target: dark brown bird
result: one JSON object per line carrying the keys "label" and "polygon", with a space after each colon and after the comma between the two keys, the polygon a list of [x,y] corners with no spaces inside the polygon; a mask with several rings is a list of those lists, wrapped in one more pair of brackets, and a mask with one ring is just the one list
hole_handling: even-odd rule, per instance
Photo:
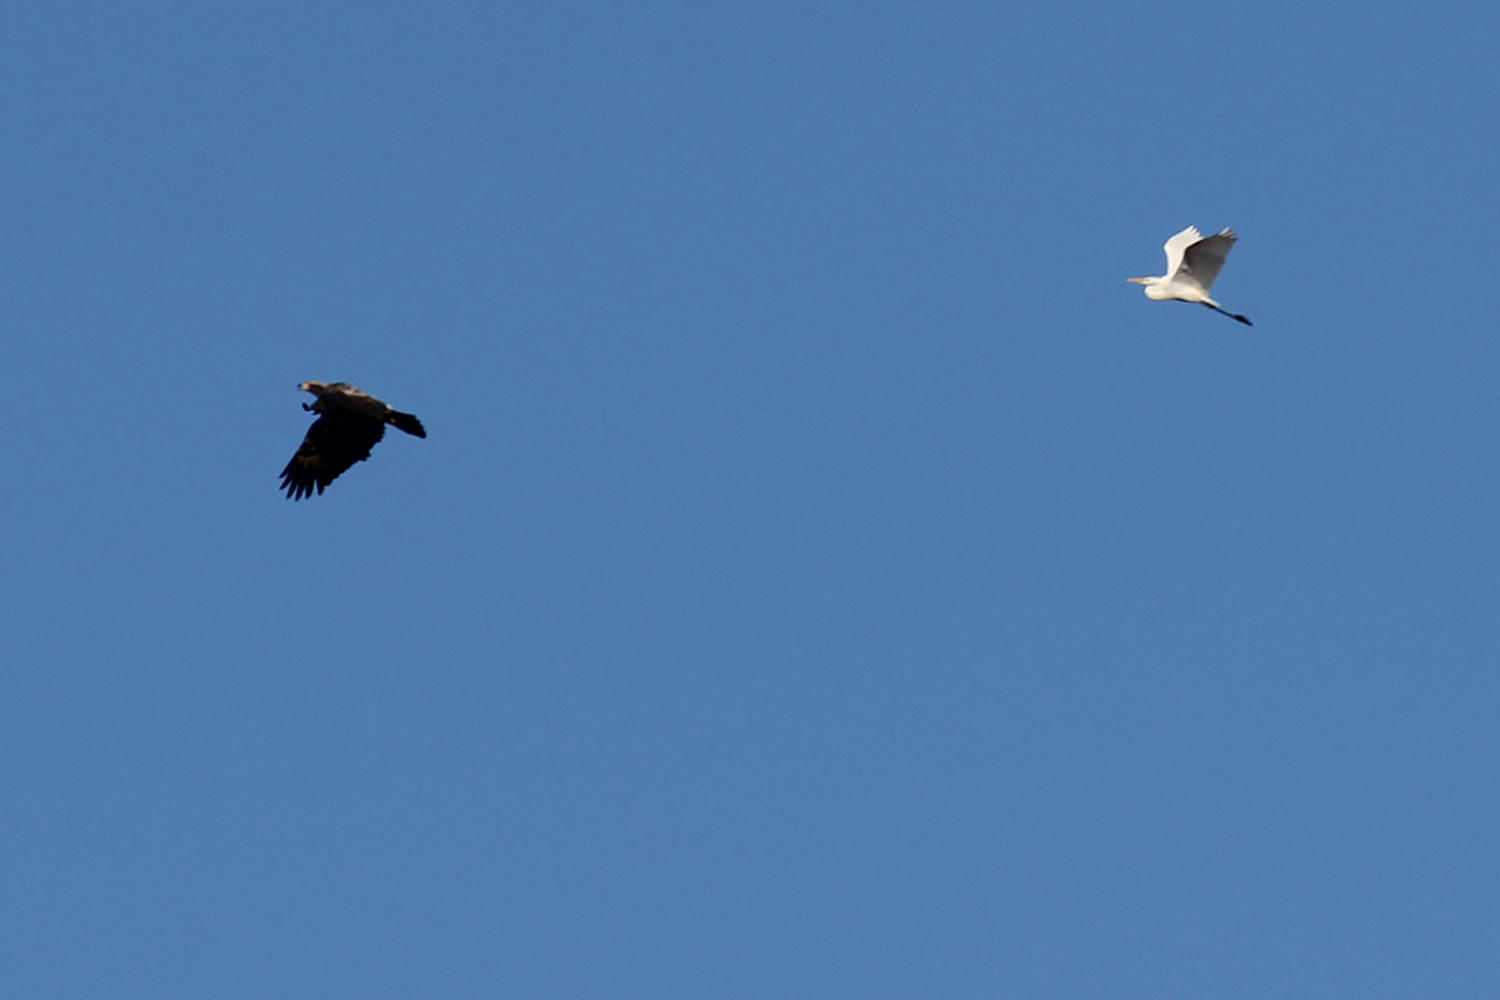
{"label": "dark brown bird", "polygon": [[410,414],[398,412],[380,400],[347,383],[304,381],[298,387],[317,396],[314,404],[303,404],[304,410],[319,413],[298,450],[281,474],[282,487],[293,500],[324,491],[325,487],[355,463],[367,459],[373,446],[382,439],[387,423],[409,434],[425,439],[426,433],[418,418]]}

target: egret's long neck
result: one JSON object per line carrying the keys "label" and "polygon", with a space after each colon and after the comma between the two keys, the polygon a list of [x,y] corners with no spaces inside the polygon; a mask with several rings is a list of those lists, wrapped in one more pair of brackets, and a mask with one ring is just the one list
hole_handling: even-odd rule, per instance
{"label": "egret's long neck", "polygon": [[1167,282],[1164,276],[1148,277],[1143,283],[1144,287],[1143,290],[1145,295],[1149,298],[1155,300],[1159,300],[1170,297],[1162,286]]}

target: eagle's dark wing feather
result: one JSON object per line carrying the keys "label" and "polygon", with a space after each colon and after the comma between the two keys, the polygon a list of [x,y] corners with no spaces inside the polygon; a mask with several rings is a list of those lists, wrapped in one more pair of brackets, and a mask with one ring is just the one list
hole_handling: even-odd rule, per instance
{"label": "eagle's dark wing feather", "polygon": [[310,427],[304,440],[283,472],[281,488],[294,500],[317,493],[321,494],[326,486],[355,463],[367,459],[373,446],[383,438],[385,424],[381,420],[340,411],[322,414]]}

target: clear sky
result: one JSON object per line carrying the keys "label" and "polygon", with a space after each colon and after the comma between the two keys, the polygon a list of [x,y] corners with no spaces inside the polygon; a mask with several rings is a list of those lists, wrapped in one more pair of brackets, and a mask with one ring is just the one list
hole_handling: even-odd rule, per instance
{"label": "clear sky", "polygon": [[[5,408],[0,583],[0,995],[21,998],[1141,998],[1489,998],[1500,994],[1500,498],[1496,295],[1500,13],[1492,3],[832,3],[48,2],[7,3],[0,40],[0,380]],[[276,480],[307,426],[300,380],[347,380],[422,418],[426,441],[395,433],[323,495],[293,504]],[[1214,291],[1251,329],[1195,306],[1150,302],[1125,277],[1160,273],[1164,239],[1186,225],[1241,234]]]}

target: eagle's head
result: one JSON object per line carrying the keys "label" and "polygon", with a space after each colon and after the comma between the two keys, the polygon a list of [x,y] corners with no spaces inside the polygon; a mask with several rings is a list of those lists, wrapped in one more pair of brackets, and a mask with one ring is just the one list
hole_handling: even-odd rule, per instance
{"label": "eagle's head", "polygon": [[328,384],[319,381],[309,380],[299,383],[298,388],[304,391],[320,395],[327,388]]}

